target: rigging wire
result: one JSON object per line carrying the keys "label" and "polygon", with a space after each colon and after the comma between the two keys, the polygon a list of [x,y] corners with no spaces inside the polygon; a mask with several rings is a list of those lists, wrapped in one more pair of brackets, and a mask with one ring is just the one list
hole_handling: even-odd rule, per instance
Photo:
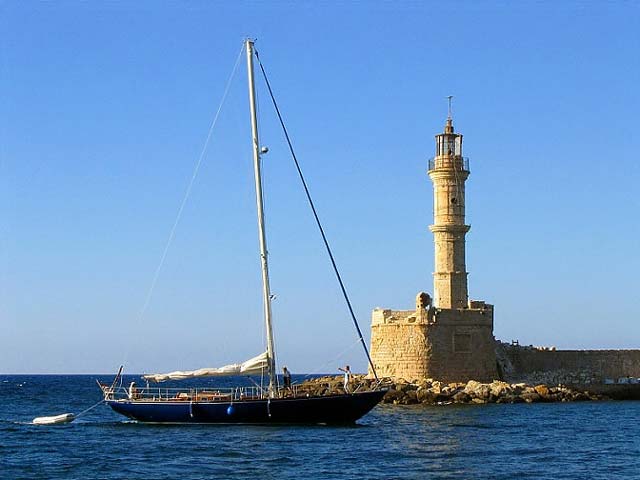
{"label": "rigging wire", "polygon": [[[221,111],[229,92],[231,85],[239,64],[244,48],[244,43],[236,59],[231,73],[227,81],[222,97],[221,101],[210,125],[207,136],[197,161],[194,167],[192,175],[184,194],[168,237],[165,246],[148,291],[143,305],[136,320],[136,325],[142,320],[149,306],[158,280],[169,250],[175,236],[176,231],[185,207],[188,200],[208,148],[213,132],[219,118]],[[129,352],[127,350],[123,362],[125,365]]]}
{"label": "rigging wire", "polygon": [[106,401],[103,399],[95,404],[75,415],[75,418],[79,418],[79,417],[84,415],[93,409],[102,404]]}
{"label": "rigging wire", "polygon": [[[361,342],[358,338],[354,343],[350,345],[342,351],[333,359],[323,364],[318,368],[312,372],[304,376],[302,380],[303,381],[311,377],[326,372],[322,371],[329,365],[334,364],[344,356],[348,352]],[[299,383],[298,381],[293,383]]]}
{"label": "rigging wire", "polygon": [[257,50],[255,50],[256,57],[276,112],[291,154],[306,195],[307,199],[323,241],[337,279],[358,335],[358,339],[362,345],[375,378],[379,380],[368,349],[353,309],[350,300],[327,239],[308,188],[307,184],[298,161],[283,119],[276,101],[264,67],[261,61]]}

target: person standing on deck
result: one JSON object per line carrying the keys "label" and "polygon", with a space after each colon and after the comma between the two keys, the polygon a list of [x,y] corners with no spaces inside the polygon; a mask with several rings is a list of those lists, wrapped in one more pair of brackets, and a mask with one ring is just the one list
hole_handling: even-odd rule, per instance
{"label": "person standing on deck", "polygon": [[284,389],[291,391],[291,374],[289,370],[288,370],[286,366],[284,366],[283,369],[283,377]]}
{"label": "person standing on deck", "polygon": [[133,380],[130,384],[128,391],[128,398],[132,400],[136,399],[139,397],[138,392],[138,390],[134,381]]}
{"label": "person standing on deck", "polygon": [[343,368],[339,367],[338,370],[344,372],[344,389],[346,393],[350,393],[350,382],[352,377],[352,373],[349,365],[347,365]]}

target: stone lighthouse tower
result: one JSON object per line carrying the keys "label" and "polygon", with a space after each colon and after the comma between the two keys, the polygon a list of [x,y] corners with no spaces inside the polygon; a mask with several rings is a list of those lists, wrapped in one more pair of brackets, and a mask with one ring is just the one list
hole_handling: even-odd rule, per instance
{"label": "stone lighthouse tower", "polygon": [[468,159],[462,154],[462,134],[455,134],[449,97],[449,112],[443,132],[436,135],[435,156],[428,161],[428,174],[434,186],[434,222],[429,228],[433,232],[435,248],[434,298],[423,292],[417,293],[415,310],[396,310],[377,308],[372,312],[371,357],[379,376],[406,379],[432,378],[449,382],[461,382],[471,380],[490,381],[498,377],[493,332],[493,306],[482,301],[469,300],[465,254],[465,237],[471,226],[465,224],[465,183],[470,173]]}
{"label": "stone lighthouse tower", "polygon": [[434,234],[435,252],[434,295],[434,305],[441,308],[465,308],[468,304],[467,275],[465,261],[465,236],[470,228],[465,222],[465,182],[469,175],[468,161],[462,155],[462,135],[454,132],[453,122],[450,109],[443,133],[436,135],[435,156],[429,160],[428,173],[434,185],[434,224],[429,227]]}

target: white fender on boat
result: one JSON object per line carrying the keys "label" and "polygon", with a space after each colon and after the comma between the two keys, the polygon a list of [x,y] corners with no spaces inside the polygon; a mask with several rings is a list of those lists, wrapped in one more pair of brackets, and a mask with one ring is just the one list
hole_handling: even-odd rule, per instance
{"label": "white fender on boat", "polygon": [[68,423],[73,421],[77,417],[72,413],[60,414],[62,415],[52,416],[38,417],[33,419],[32,423],[38,425],[48,425]]}

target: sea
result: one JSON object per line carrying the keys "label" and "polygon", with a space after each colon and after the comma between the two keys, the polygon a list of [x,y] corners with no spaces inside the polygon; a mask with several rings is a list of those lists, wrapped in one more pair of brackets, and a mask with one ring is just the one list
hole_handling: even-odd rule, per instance
{"label": "sea", "polygon": [[109,376],[63,375],[0,375],[0,478],[5,479],[353,479],[438,479],[443,478],[486,479],[623,479],[640,478],[640,401],[497,405],[379,406],[353,426],[268,426],[154,425],[140,424],[115,414],[106,404],[99,405],[68,425],[40,426],[30,424],[34,417],[80,412],[100,401],[102,396],[94,380],[110,383]]}

